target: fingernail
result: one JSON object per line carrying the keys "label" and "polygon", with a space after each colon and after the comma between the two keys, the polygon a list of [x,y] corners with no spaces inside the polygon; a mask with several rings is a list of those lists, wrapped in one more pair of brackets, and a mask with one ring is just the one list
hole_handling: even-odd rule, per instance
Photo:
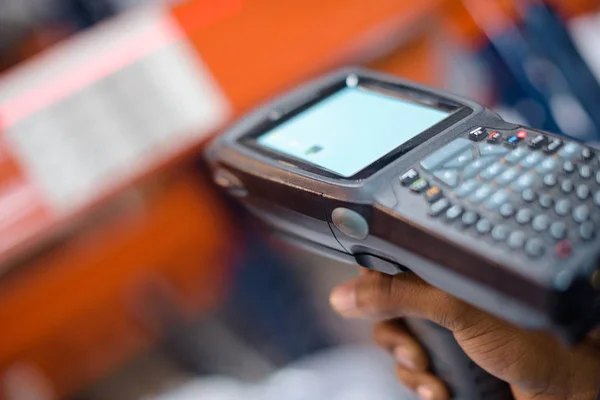
{"label": "fingernail", "polygon": [[339,287],[333,291],[330,298],[330,302],[332,306],[337,312],[342,313],[348,313],[348,312],[356,309],[356,296],[355,292],[352,288],[348,287]]}
{"label": "fingernail", "polygon": [[434,394],[432,390],[429,387],[425,386],[419,386],[417,390],[417,394],[419,395],[420,399],[427,400],[433,400],[434,398]]}
{"label": "fingernail", "polygon": [[410,354],[407,350],[407,349],[401,346],[399,346],[394,349],[394,356],[397,362],[399,363],[405,367],[410,369],[414,369],[415,365],[413,361],[410,356]]}

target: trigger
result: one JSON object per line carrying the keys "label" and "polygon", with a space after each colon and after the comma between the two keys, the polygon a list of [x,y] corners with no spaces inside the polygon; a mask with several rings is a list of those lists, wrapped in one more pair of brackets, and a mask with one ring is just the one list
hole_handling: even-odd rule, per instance
{"label": "trigger", "polygon": [[390,275],[395,275],[403,272],[407,272],[409,270],[407,268],[393,261],[381,257],[366,253],[361,253],[359,254],[355,254],[354,256],[358,265],[368,269],[374,270]]}

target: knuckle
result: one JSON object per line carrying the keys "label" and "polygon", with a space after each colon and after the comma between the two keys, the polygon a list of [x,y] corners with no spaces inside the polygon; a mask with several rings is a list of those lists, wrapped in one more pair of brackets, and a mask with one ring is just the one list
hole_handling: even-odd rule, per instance
{"label": "knuckle", "polygon": [[387,328],[384,324],[380,323],[378,323],[373,326],[372,330],[372,334],[373,340],[377,343],[383,343],[387,337]]}
{"label": "knuckle", "polygon": [[461,309],[461,302],[454,297],[444,292],[439,291],[438,300],[436,303],[441,305],[433,308],[434,318],[439,325],[443,326],[452,331],[459,329],[459,327],[463,325],[462,320],[464,313]]}
{"label": "knuckle", "polygon": [[358,289],[357,303],[359,308],[371,312],[384,313],[389,311],[392,287],[391,279],[389,277],[381,275],[375,275],[367,279],[365,279]]}

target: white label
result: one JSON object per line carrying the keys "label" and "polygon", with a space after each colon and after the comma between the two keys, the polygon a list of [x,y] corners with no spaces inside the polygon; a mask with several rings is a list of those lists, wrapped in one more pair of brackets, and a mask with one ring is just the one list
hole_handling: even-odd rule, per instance
{"label": "white label", "polygon": [[188,146],[201,140],[225,122],[229,113],[228,105],[207,69],[198,61],[198,57],[167,12],[155,7],[144,11],[124,15],[38,58],[0,81],[0,130],[5,136],[4,140],[55,211],[66,212],[108,191],[115,185],[174,155]]}

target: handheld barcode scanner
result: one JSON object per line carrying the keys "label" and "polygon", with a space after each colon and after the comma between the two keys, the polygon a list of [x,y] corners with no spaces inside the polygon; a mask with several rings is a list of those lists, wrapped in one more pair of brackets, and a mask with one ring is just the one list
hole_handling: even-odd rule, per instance
{"label": "handheld barcode scanner", "polygon": [[[549,330],[570,342],[577,341],[598,322],[600,311],[599,238],[596,233],[600,222],[600,160],[593,149],[568,138],[505,122],[498,115],[476,103],[451,94],[363,69],[345,69],[307,84],[258,109],[211,144],[207,154],[216,181],[284,239],[315,252],[390,274],[410,271],[435,286],[479,308],[524,328]],[[456,399],[510,399],[508,387],[480,370],[463,354],[450,333],[434,325],[410,319],[409,324],[431,354],[435,370],[447,382]]]}

